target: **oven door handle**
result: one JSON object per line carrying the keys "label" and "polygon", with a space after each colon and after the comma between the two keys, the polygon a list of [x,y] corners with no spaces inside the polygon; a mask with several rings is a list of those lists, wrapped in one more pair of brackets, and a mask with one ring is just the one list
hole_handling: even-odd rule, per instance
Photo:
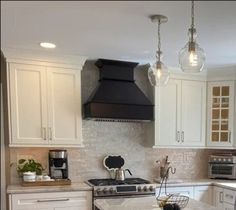
{"label": "oven door handle", "polygon": [[221,164],[217,163],[210,163],[208,164],[212,167],[213,166],[232,166],[232,167],[236,166],[236,164],[232,163],[219,163]]}

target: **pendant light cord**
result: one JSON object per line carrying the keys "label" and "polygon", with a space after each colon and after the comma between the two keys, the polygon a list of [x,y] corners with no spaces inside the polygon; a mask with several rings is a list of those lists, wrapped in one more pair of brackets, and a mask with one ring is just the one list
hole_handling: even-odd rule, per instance
{"label": "pendant light cord", "polygon": [[161,44],[160,29],[161,21],[159,18],[158,23],[158,46],[157,57],[158,61],[160,61],[161,51]]}
{"label": "pendant light cord", "polygon": [[191,28],[194,28],[194,0],[192,0],[191,3]]}
{"label": "pendant light cord", "polygon": [[195,31],[194,26],[195,28],[194,23],[194,0],[192,0],[191,3],[191,42],[195,41],[194,40],[193,38],[194,34],[194,29]]}

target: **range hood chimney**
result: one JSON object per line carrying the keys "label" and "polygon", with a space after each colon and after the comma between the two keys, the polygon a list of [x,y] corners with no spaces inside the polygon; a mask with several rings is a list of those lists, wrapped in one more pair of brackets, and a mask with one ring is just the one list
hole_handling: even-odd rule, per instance
{"label": "range hood chimney", "polygon": [[139,63],[121,61],[102,59],[100,59],[94,64],[99,68],[100,72],[100,83],[94,91],[88,100],[84,105],[84,115],[85,119],[88,119],[100,121],[119,121],[123,122],[134,121],[152,121],[154,118],[154,106],[139,88],[135,83],[134,78],[134,69]]}

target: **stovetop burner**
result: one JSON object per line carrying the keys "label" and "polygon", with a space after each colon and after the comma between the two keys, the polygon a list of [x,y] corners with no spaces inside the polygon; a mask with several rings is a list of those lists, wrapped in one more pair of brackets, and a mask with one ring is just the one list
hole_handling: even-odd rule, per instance
{"label": "stovetop burner", "polygon": [[123,181],[118,181],[114,179],[92,179],[88,180],[88,182],[95,186],[104,186],[121,185],[131,185],[146,184],[150,184],[150,182],[144,179],[138,178],[127,178]]}

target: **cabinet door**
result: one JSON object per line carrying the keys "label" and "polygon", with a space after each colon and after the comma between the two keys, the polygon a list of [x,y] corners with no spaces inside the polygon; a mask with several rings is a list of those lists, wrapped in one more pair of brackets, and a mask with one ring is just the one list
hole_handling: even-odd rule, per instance
{"label": "cabinet door", "polygon": [[221,146],[229,147],[233,147],[233,131],[234,125],[233,127],[234,105],[234,81],[227,81],[225,82],[209,82],[208,85],[208,146],[223,147]]}
{"label": "cabinet door", "polygon": [[10,64],[9,67],[10,98],[11,120],[11,133],[10,146],[25,144],[30,145],[44,144],[47,143],[46,138],[47,113],[46,100],[46,91],[45,68],[39,66],[20,64]]}
{"label": "cabinet door", "polygon": [[222,209],[227,210],[235,210],[236,209],[235,205],[231,204],[224,203],[224,208]]}
{"label": "cabinet door", "polygon": [[[170,194],[179,194],[187,196],[193,199],[194,197],[193,188],[192,186],[190,187],[167,187],[167,193]],[[156,192],[157,196],[159,191],[159,190],[157,187]],[[162,189],[162,196],[164,192],[164,189]]]}
{"label": "cabinet door", "polygon": [[158,146],[166,146],[179,145],[180,139],[180,126],[179,128],[180,123],[178,122],[180,118],[179,113],[180,115],[180,102],[181,96],[180,98],[181,90],[181,81],[179,80],[175,80],[171,79],[166,86],[161,87],[157,87],[155,90],[155,120],[156,118],[155,127],[155,145]]}
{"label": "cabinet door", "polygon": [[215,187],[213,189],[213,205],[215,206],[223,209],[224,203],[224,192],[223,188]]}
{"label": "cabinet door", "polygon": [[181,141],[183,145],[188,146],[205,146],[205,123],[206,107],[205,109],[206,103],[206,86],[205,82],[193,81],[184,81],[183,79],[182,83],[181,106]]}
{"label": "cabinet door", "polygon": [[208,204],[211,205],[212,205],[212,187],[210,186],[195,186],[194,189],[194,199]]}
{"label": "cabinet door", "polygon": [[10,202],[10,210],[29,210],[33,209],[42,210],[91,210],[92,208],[92,192],[90,191],[78,191],[76,192],[64,192],[42,193],[20,194],[14,194],[9,196]]}
{"label": "cabinet door", "polygon": [[68,70],[56,68],[47,68],[48,88],[48,132],[49,144],[56,145],[79,145],[82,143],[81,126],[82,121],[81,110],[81,99],[80,76],[80,71],[74,70]]}

